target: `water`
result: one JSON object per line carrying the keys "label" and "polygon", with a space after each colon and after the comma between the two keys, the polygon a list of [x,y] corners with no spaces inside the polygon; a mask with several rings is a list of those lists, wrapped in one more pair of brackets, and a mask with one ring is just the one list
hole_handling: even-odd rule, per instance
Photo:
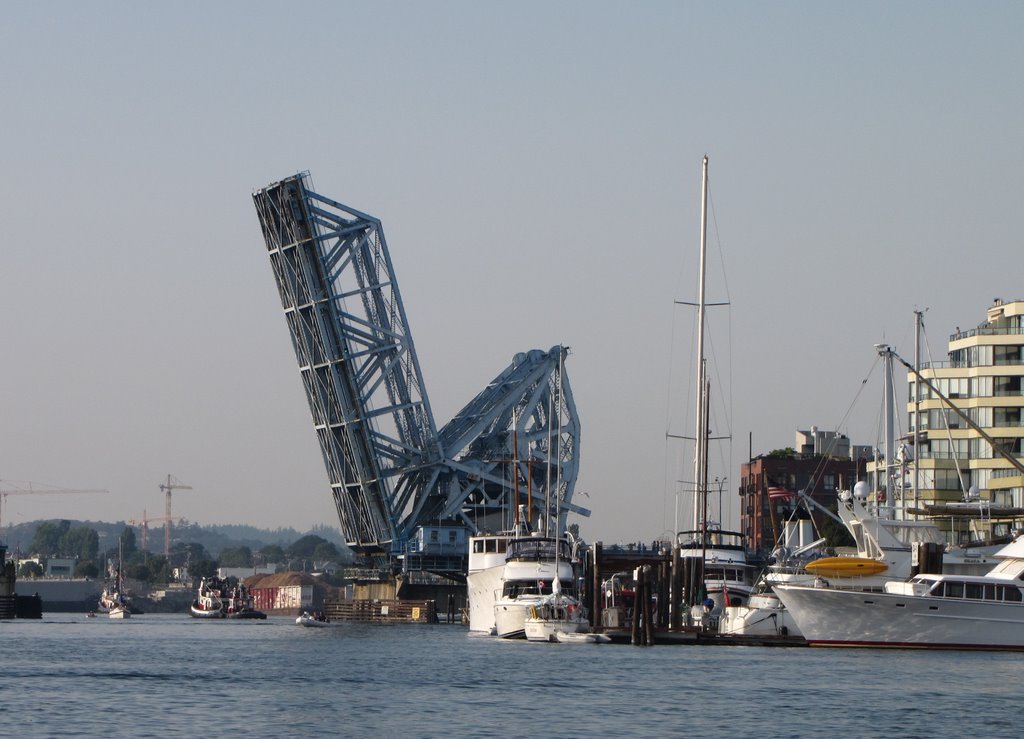
{"label": "water", "polygon": [[148,615],[121,621],[58,613],[41,621],[0,621],[0,713],[4,736],[218,736],[236,734],[261,737],[338,736],[407,737],[500,736],[719,736],[750,737],[848,735],[853,736],[1020,736],[1024,730],[1019,715],[1024,656],[1016,654],[694,646],[546,645],[471,636],[462,626],[395,626],[347,624],[331,629],[307,629],[281,617],[261,622],[196,621],[186,616]]}

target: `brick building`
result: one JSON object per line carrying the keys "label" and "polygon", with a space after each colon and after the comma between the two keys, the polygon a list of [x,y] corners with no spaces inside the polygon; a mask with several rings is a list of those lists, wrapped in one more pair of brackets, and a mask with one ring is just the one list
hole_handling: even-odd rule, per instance
{"label": "brick building", "polygon": [[[805,519],[809,516],[804,505],[797,511],[797,490],[803,491],[821,506],[834,508],[839,490],[852,489],[854,483],[865,476],[867,447],[853,446],[841,435],[812,429],[811,432],[797,431],[796,449],[781,450],[757,457],[741,466],[741,483],[739,491],[741,498],[741,531],[746,535],[748,547],[764,554],[770,553],[775,547],[787,519],[794,516]],[[845,443],[823,445],[808,441],[808,437],[818,436]],[[827,517],[816,509],[812,515],[816,529],[820,530]],[[860,458],[852,459],[850,454],[855,453]]]}

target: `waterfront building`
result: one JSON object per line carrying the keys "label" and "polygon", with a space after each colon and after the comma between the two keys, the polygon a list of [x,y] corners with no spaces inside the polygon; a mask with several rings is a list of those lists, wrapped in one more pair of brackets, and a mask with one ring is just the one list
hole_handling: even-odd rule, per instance
{"label": "waterfront building", "polygon": [[[779,542],[787,521],[795,519],[813,520],[813,531],[826,530],[832,525],[826,515],[816,508],[812,514],[807,514],[807,506],[798,506],[797,491],[802,491],[823,507],[834,509],[839,490],[851,489],[856,481],[863,478],[870,447],[852,444],[846,435],[813,427],[809,431],[797,430],[794,448],[778,450],[757,457],[741,466],[741,532],[745,534],[748,546],[764,554],[770,553]],[[808,542],[788,542],[791,547]]]}
{"label": "waterfront building", "polygon": [[[904,509],[918,515],[929,515],[946,533],[950,543],[957,544],[1010,534],[1024,507],[1024,480],[1021,473],[923,383],[917,383],[913,372],[908,372],[908,445],[916,443],[918,468],[915,486],[913,470],[904,473]],[[971,330],[957,330],[949,337],[947,361],[921,364],[921,374],[1006,450],[1021,460],[1024,435],[1024,299],[1007,302],[997,298],[987,310],[986,320]],[[914,402],[915,387],[919,387],[919,404]]]}

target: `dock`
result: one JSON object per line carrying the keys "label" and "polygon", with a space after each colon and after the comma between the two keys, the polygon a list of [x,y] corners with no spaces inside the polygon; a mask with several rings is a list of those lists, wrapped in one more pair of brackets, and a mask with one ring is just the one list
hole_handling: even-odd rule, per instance
{"label": "dock", "polygon": [[[662,644],[685,645],[754,646],[791,647],[808,645],[802,637],[783,635],[722,634],[691,622],[686,593],[695,591],[698,583],[703,582],[703,561],[680,557],[678,548],[672,549],[655,542],[649,547],[642,544],[608,547],[598,541],[587,549],[585,604],[591,616],[592,629],[611,638],[613,643],[647,646]],[[634,603],[650,603],[650,608],[604,608],[608,595],[605,591],[605,583],[615,575],[623,572],[636,573]]]}

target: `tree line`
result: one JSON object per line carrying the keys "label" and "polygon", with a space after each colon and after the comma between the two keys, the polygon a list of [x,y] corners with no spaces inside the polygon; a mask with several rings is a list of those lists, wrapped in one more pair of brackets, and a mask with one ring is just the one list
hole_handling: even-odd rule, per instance
{"label": "tree line", "polygon": [[[255,549],[245,545],[224,549],[214,558],[200,542],[176,542],[171,546],[168,557],[139,548],[134,530],[126,526],[112,547],[101,552],[98,532],[89,526],[73,526],[67,521],[40,523],[29,549],[38,559],[67,558],[75,560],[73,576],[92,578],[105,577],[116,569],[120,560],[123,573],[126,577],[154,585],[170,583],[176,580],[175,571],[187,570],[190,579],[215,575],[218,568],[278,565],[279,570],[313,570],[328,562],[340,562],[346,557],[335,544],[315,534],[305,535],[288,545],[271,544]],[[23,562],[19,572],[20,577],[42,576],[43,568],[34,561]]]}

